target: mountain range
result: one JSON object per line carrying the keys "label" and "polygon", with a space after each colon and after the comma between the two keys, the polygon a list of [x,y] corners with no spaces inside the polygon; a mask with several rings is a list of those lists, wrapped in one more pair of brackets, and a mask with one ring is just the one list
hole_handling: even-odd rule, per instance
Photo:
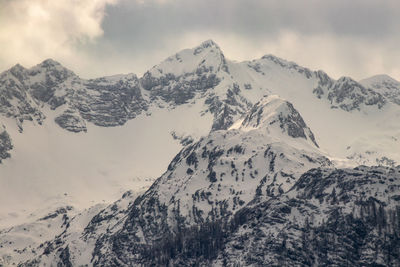
{"label": "mountain range", "polygon": [[398,163],[400,159],[400,83],[389,76],[380,75],[358,81],[345,76],[335,80],[322,71],[314,71],[271,55],[250,61],[237,62],[226,59],[218,45],[209,39],[195,48],[180,51],[149,70],[140,78],[133,74],[111,76],[85,80],[50,58],[29,69],[17,65],[0,74],[0,184],[0,199],[4,205],[0,211],[0,265],[39,266],[178,266],[311,266],[318,265],[399,266],[400,250],[400,177]]}

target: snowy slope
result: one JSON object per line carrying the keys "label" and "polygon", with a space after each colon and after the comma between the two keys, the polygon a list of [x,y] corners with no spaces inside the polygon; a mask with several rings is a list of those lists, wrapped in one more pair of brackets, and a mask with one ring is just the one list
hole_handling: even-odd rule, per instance
{"label": "snowy slope", "polygon": [[[183,136],[197,139],[210,131],[213,117],[204,113],[204,100],[195,101],[196,97],[190,102],[172,106],[164,101],[150,101],[148,91],[138,87],[139,82],[135,75],[119,75],[91,80],[82,79],[52,60],[47,60],[28,70],[18,65],[2,74],[4,82],[0,88],[5,100],[2,122],[5,126],[0,145],[1,159],[10,156],[0,167],[0,186],[2,206],[0,210],[0,224],[9,225],[23,221],[37,207],[50,202],[72,205],[78,208],[88,207],[96,203],[113,201],[127,189],[140,190],[144,187],[148,187],[154,179],[162,174],[171,158],[180,150],[181,144],[174,138]],[[94,126],[115,126],[125,124],[123,127],[107,128]],[[144,105],[142,99],[147,99],[148,103]],[[135,117],[135,120],[126,121]],[[9,135],[12,139],[5,138]]]}
{"label": "snowy slope", "polygon": [[[53,246],[60,245],[61,242],[68,242],[69,248],[76,251],[74,262],[78,266],[85,265],[88,261],[95,246],[96,238],[101,234],[110,231],[115,225],[125,214],[127,209],[137,196],[137,193],[129,191],[123,194],[122,198],[111,205],[98,204],[86,209],[79,211],[70,206],[58,208],[47,214],[44,210],[31,215],[29,219],[23,224],[0,231],[1,240],[0,245],[0,263],[6,266],[13,265],[30,260],[39,256],[43,253],[47,254],[51,252]],[[92,226],[93,222],[97,222],[95,226]],[[47,265],[45,261],[40,265]],[[51,266],[51,261],[47,264]],[[100,222],[104,222],[103,226]],[[48,208],[45,209],[49,212]]]}
{"label": "snowy slope", "polygon": [[19,133],[17,128],[6,128],[12,137],[13,144],[12,157],[6,161],[0,168],[1,177],[0,182],[0,200],[3,204],[0,210],[0,222],[7,224],[12,224],[14,220],[23,221],[25,217],[19,218],[14,216],[28,215],[38,207],[50,202],[60,202],[64,205],[72,205],[77,208],[84,208],[103,201],[108,202],[115,200],[127,189],[140,190],[151,185],[155,178],[163,173],[171,158],[180,150],[181,144],[170,135],[172,131],[189,134],[194,137],[206,134],[209,130],[209,123],[208,116],[200,116],[199,108],[194,106],[190,108],[182,106],[176,109],[162,112],[158,111],[153,112],[151,116],[142,115],[135,120],[128,123],[123,127],[109,128],[98,127],[88,124],[88,133],[71,133],[60,128],[49,118],[39,127],[32,125],[24,124],[24,133]]}

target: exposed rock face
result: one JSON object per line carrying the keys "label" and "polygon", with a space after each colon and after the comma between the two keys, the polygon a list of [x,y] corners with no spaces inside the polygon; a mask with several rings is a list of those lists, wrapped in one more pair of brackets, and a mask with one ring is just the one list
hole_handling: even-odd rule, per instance
{"label": "exposed rock face", "polygon": [[221,97],[214,94],[210,94],[208,98],[204,101],[208,106],[209,111],[214,114],[214,120],[212,126],[212,131],[221,130],[225,130],[229,128],[236,120],[248,112],[252,106],[251,102],[241,95],[241,90],[238,84],[234,83],[228,89],[225,95]]}
{"label": "exposed rock face", "polygon": [[50,104],[51,108],[55,109],[66,101],[65,96],[61,95],[57,95],[63,88],[68,80],[79,82],[79,78],[71,71],[65,68],[59,63],[51,59],[47,59],[38,65],[28,70],[28,76],[26,80],[28,86],[27,90],[34,99],[38,101]]}
{"label": "exposed rock face", "polygon": [[78,92],[73,96],[75,106],[85,120],[92,122],[97,125],[106,127],[111,126],[116,126],[125,124],[128,120],[134,118],[143,111],[147,110],[148,103],[144,100],[139,87],[139,81],[135,75],[125,75],[127,76],[115,77],[108,77],[91,80],[85,83],[87,90]]}
{"label": "exposed rock face", "polygon": [[399,238],[400,228],[399,222],[400,206],[398,194],[400,187],[400,168],[366,167],[360,167],[353,169],[314,169],[304,174],[290,191],[274,199],[245,208],[236,214],[234,221],[234,231],[227,233],[226,243],[217,258],[216,262],[221,263],[260,266],[268,265],[273,266],[285,265],[294,266],[334,265],[343,266],[347,265],[358,266],[396,266],[400,264]]}
{"label": "exposed rock face", "polygon": [[147,71],[141,80],[141,84],[145,90],[150,90],[152,99],[158,98],[168,103],[172,103],[178,105],[187,103],[190,100],[195,96],[196,92],[203,92],[216,86],[219,82],[219,80],[213,71],[212,67],[208,68],[203,66],[198,68],[194,73],[188,73],[184,75],[176,77],[172,74],[167,74],[160,77],[153,77],[151,73]]}
{"label": "exposed rock face", "polygon": [[122,125],[128,120],[133,118],[147,108],[147,102],[143,99],[139,86],[139,81],[135,75],[125,75],[106,77],[90,80],[82,80],[71,71],[63,67],[59,63],[49,59],[28,70],[18,65],[3,73],[0,78],[0,89],[2,103],[0,112],[4,115],[16,118],[22,130],[22,121],[27,120],[37,120],[40,124],[45,117],[41,111],[43,104],[48,104],[51,109],[65,109],[64,113],[56,117],[57,124],[66,129],[75,132],[86,131],[85,120],[100,126],[113,126]]}
{"label": "exposed rock face", "polygon": [[61,115],[55,118],[55,122],[61,127],[69,131],[74,132],[79,132],[83,131],[86,132],[87,130],[85,121],[75,112],[70,110],[67,110]]}
{"label": "exposed rock face", "polygon": [[22,132],[22,122],[25,120],[36,121],[39,123],[43,122],[44,117],[43,113],[39,109],[37,105],[26,91],[27,86],[26,81],[28,75],[28,71],[20,65],[16,65],[8,71],[4,72],[0,74],[0,113],[7,117],[15,118]]}
{"label": "exposed rock face", "polygon": [[0,164],[2,160],[10,157],[10,153],[9,152],[13,147],[10,136],[8,134],[3,126],[0,126]]}
{"label": "exposed rock face", "polygon": [[212,89],[220,83],[220,79],[216,75],[221,71],[227,71],[227,66],[224,56],[218,45],[211,41],[206,41],[194,49],[185,50],[174,56],[169,58],[157,66],[146,72],[140,81],[144,89],[150,91],[151,100],[158,99],[162,99],[163,101],[177,105],[186,103],[194,97],[196,93],[203,93],[210,89]]}
{"label": "exposed rock face", "polygon": [[[384,106],[387,101],[387,97],[382,92],[361,84],[348,77],[342,77],[338,80],[331,79],[324,71],[311,71],[310,69],[302,67],[292,62],[290,62],[272,55],[265,55],[259,60],[254,60],[247,63],[247,66],[266,78],[274,74],[276,75],[280,75],[280,73],[275,73],[272,66],[274,65],[287,72],[301,76],[306,80],[314,82],[313,88],[310,88],[317,98],[326,100],[330,102],[332,108],[339,108],[349,112],[355,110],[360,111],[363,106],[375,106],[380,109]],[[250,88],[255,87],[250,84]],[[282,82],[285,82],[284,77]]]}
{"label": "exposed rock face", "polygon": [[314,88],[313,93],[319,98],[326,97],[330,102],[333,108],[339,108],[347,111],[360,110],[361,105],[373,106],[377,106],[378,108],[382,108],[386,102],[385,97],[379,93],[371,89],[364,87],[364,86],[348,77],[341,77],[339,80],[335,81],[329,78],[326,74],[321,71],[315,73],[319,80],[318,84],[316,88]]}
{"label": "exposed rock face", "polygon": [[287,133],[290,137],[297,138],[309,139],[318,147],[313,134],[306,124],[301,116],[291,103],[283,100],[276,96],[271,96],[263,99],[255,104],[243,121],[242,124],[242,128],[252,129],[253,128],[258,128],[263,125],[269,128],[275,124],[279,124],[279,127],[283,133]]}
{"label": "exposed rock face", "polygon": [[[261,60],[268,60],[273,62],[283,68],[285,68],[299,73],[303,75],[308,79],[312,78],[312,76],[313,72],[310,69],[302,67],[293,62],[290,62],[275,56],[271,55],[266,55],[262,57]],[[255,67],[256,69],[258,68],[256,67]]]}
{"label": "exposed rock face", "polygon": [[341,108],[347,111],[349,111],[360,108],[360,104],[371,105],[377,105],[380,109],[385,103],[383,96],[371,90],[366,88],[359,84],[355,81],[347,77],[343,77],[334,83],[333,87],[329,89],[328,98],[332,104],[337,104]]}

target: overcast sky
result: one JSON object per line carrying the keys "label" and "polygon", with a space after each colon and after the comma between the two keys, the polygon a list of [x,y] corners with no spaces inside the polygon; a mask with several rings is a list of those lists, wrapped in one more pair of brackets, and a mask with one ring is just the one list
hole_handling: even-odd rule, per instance
{"label": "overcast sky", "polygon": [[0,72],[19,62],[28,68],[48,58],[54,58],[84,78],[131,72],[140,75],[155,64],[182,49],[193,47],[208,39],[213,39],[221,48],[227,58],[240,61],[258,58],[266,54],[272,54],[316,70],[322,69],[335,78],[345,75],[360,79],[377,74],[386,73],[400,81],[400,1],[396,0],[204,0],[0,0]]}

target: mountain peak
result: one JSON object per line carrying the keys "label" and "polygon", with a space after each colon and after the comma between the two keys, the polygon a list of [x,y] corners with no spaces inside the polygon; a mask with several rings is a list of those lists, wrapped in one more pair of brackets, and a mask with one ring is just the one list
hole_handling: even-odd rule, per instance
{"label": "mountain peak", "polygon": [[53,67],[62,66],[60,63],[50,58],[45,60],[39,64],[37,65],[39,66],[47,68]]}
{"label": "mountain peak", "polygon": [[344,76],[340,77],[337,81],[337,82],[342,83],[357,83],[355,80],[350,77],[346,76]]}
{"label": "mountain peak", "polygon": [[291,103],[275,95],[264,96],[260,101],[256,103],[241,124],[240,129],[248,131],[253,129],[266,128],[268,131],[275,132],[277,128],[279,133],[284,133],[293,138],[303,138],[311,141],[314,145],[318,147],[313,134],[309,127],[305,123],[301,116]]}
{"label": "mountain peak", "polygon": [[276,62],[279,61],[277,62],[282,62],[287,64],[288,63],[294,63],[289,61],[288,61],[284,59],[271,54],[267,54],[261,57],[263,58],[260,59],[264,59]]}
{"label": "mountain peak", "polygon": [[10,68],[9,71],[11,73],[15,76],[20,76],[20,74],[26,71],[26,68],[25,68],[21,65],[18,63],[17,64]]}
{"label": "mountain peak", "polygon": [[76,76],[72,71],[68,69],[58,62],[54,60],[49,58],[38,64],[29,69],[29,73],[31,76],[35,76],[41,73],[52,73],[52,75],[56,75],[58,80],[64,80],[68,77],[72,76]]}
{"label": "mountain peak", "polygon": [[24,68],[26,67],[24,67],[18,63],[17,64],[13,66],[10,70],[22,71],[27,69]]}
{"label": "mountain peak", "polygon": [[375,89],[388,88],[400,88],[400,82],[396,80],[388,75],[384,74],[379,74],[381,75],[375,75],[365,79],[364,79],[359,82],[365,86],[370,87],[371,87]]}
{"label": "mountain peak", "polygon": [[211,39],[209,39],[201,43],[198,47],[206,48],[210,47],[214,47],[220,49],[218,45],[219,44],[217,44]]}
{"label": "mountain peak", "polygon": [[165,75],[171,74],[176,77],[193,73],[215,73],[222,69],[226,71],[227,70],[227,66],[225,58],[219,46],[213,40],[208,40],[203,42],[199,45],[191,49],[185,49],[168,58],[148,71],[148,75],[158,78]]}
{"label": "mountain peak", "polygon": [[209,53],[212,52],[219,56],[221,55],[223,56],[222,50],[220,48],[213,40],[210,39],[203,42],[199,45],[193,48],[193,55],[197,55],[201,54],[205,52]]}

